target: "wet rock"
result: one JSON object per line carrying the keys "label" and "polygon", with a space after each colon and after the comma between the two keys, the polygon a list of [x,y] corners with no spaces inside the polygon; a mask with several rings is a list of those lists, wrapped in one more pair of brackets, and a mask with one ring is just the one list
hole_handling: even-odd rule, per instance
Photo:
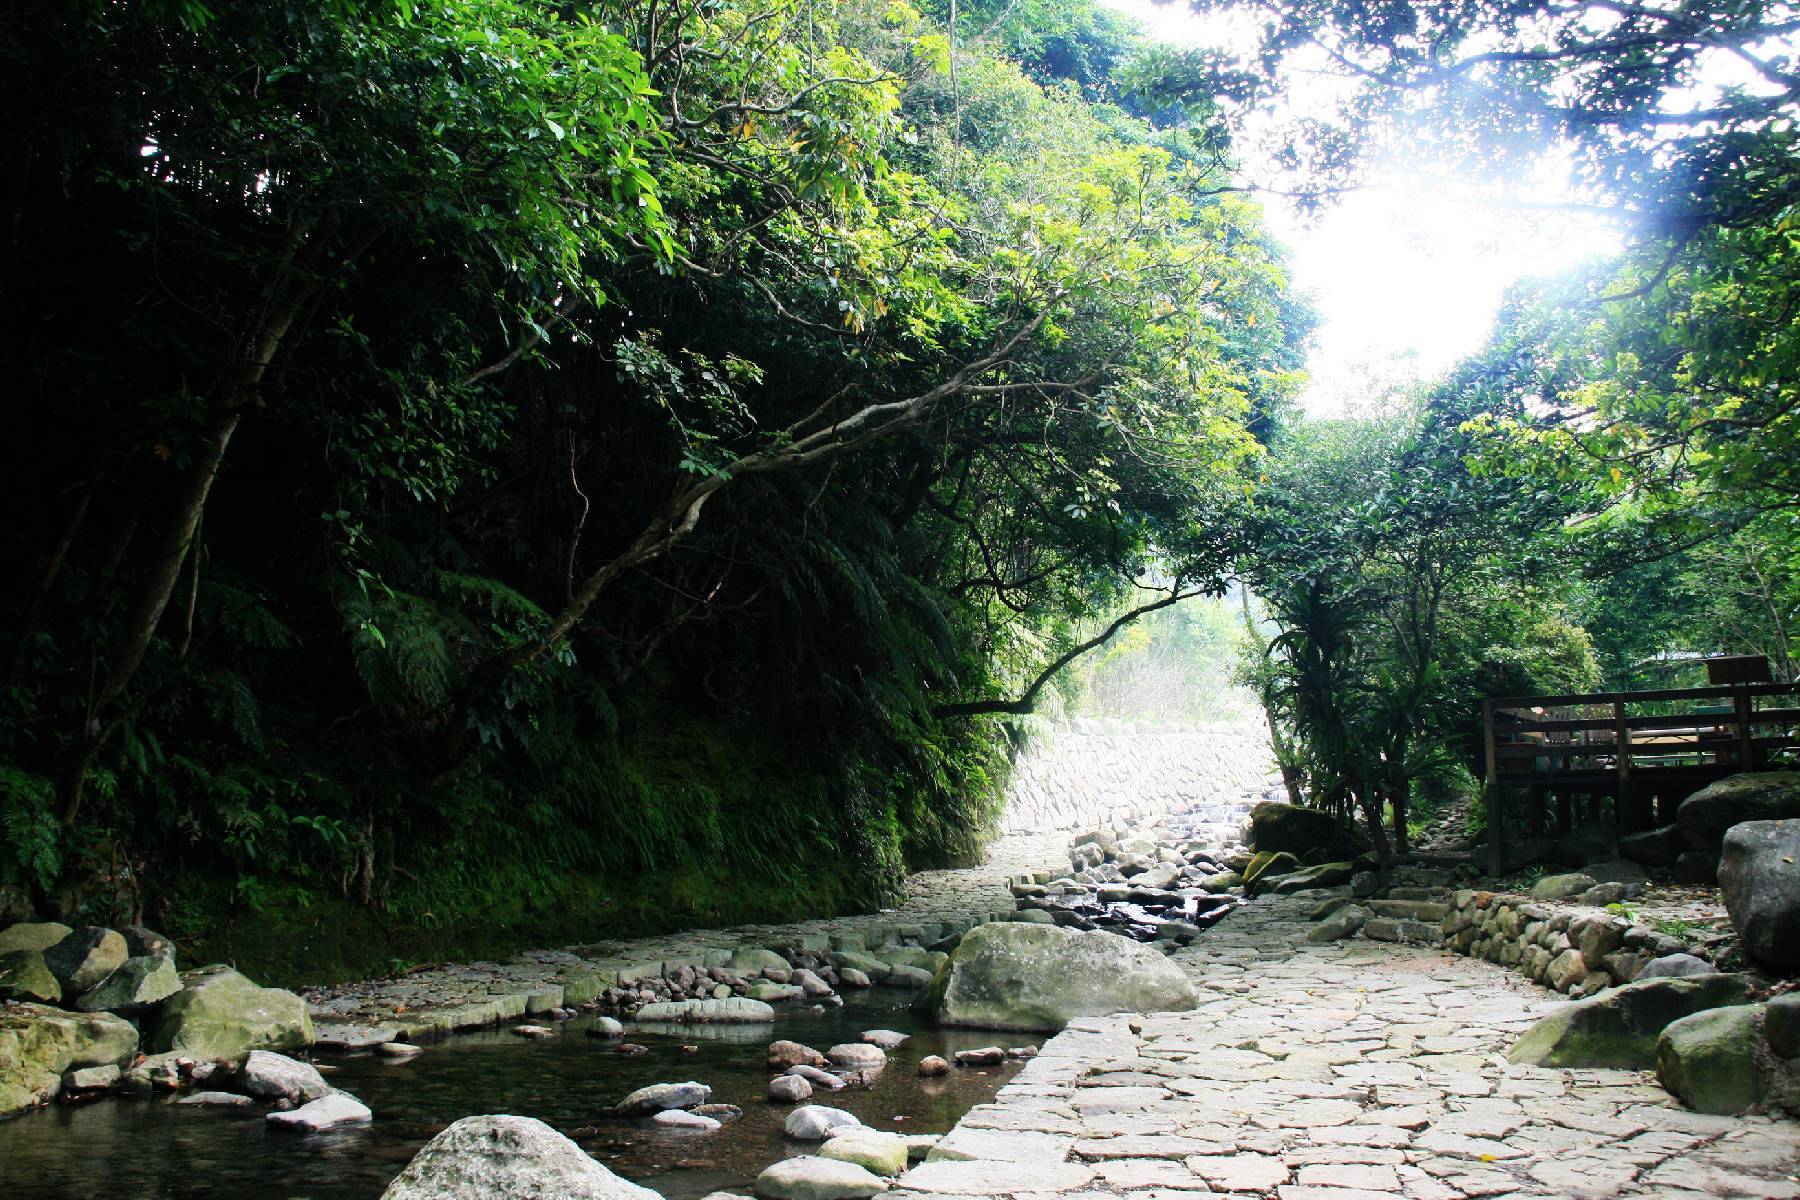
{"label": "wet rock", "polygon": [[819,998],[833,994],[833,989],[824,979],[809,969],[802,968],[794,971],[790,980],[792,984],[800,986],[808,997]]}
{"label": "wet rock", "polygon": [[954,1056],[957,1065],[965,1067],[998,1065],[1006,1060],[1006,1051],[998,1045],[957,1051]]}
{"label": "wet rock", "polygon": [[624,1026],[617,1020],[608,1016],[596,1016],[587,1031],[588,1036],[607,1039],[622,1037],[624,1032]]}
{"label": "wet rock", "polygon": [[697,1106],[689,1111],[697,1115],[709,1117],[721,1122],[725,1122],[740,1119],[744,1114],[743,1109],[736,1105],[727,1103],[714,1102]]}
{"label": "wet rock", "polygon": [[1645,978],[1559,1007],[1535,1023],[1517,1042],[1508,1056],[1513,1064],[1561,1067],[1609,1067],[1646,1070],[1656,1067],[1658,1035],[1674,1020],[1706,1009],[1750,1003],[1748,977],[1737,974],[1716,974],[1689,978]]}
{"label": "wet rock", "polygon": [[250,1053],[239,1073],[240,1081],[245,1092],[264,1101],[284,1100],[296,1103],[304,1103],[326,1095],[332,1090],[320,1074],[312,1065],[272,1052],[257,1050]]}
{"label": "wet rock", "polygon": [[125,1020],[112,1014],[79,1014],[30,1003],[0,1003],[0,1117],[49,1101],[58,1093],[63,1075],[73,1069],[130,1063],[138,1047],[138,1032]]}
{"label": "wet rock", "polygon": [[866,989],[872,987],[872,982],[869,976],[861,970],[851,967],[840,967],[838,974],[840,986],[858,989]]}
{"label": "wet rock", "polygon": [[778,1040],[769,1045],[767,1053],[767,1066],[773,1070],[783,1070],[789,1067],[802,1064],[818,1067],[827,1066],[827,1058],[815,1050],[800,1043],[789,1040]]}
{"label": "wet rock", "polygon": [[381,1044],[375,1047],[375,1053],[381,1057],[397,1060],[407,1060],[418,1056],[424,1053],[424,1047],[411,1043],[394,1041]]}
{"label": "wet rock", "polygon": [[659,1194],[616,1176],[577,1145],[542,1122],[519,1116],[474,1116],[457,1121],[428,1143],[382,1194],[381,1200],[576,1200],[661,1200]]}
{"label": "wet rock", "polygon": [[192,1093],[179,1099],[175,1103],[185,1106],[216,1107],[249,1107],[255,1102],[249,1097],[242,1094],[213,1090]]}
{"label": "wet rock", "polygon": [[1756,1059],[1762,1013],[1759,1006],[1740,1005],[1703,1011],[1678,1019],[1663,1029],[1656,1046],[1656,1068],[1659,1082],[1689,1108],[1702,1113],[1730,1114],[1744,1111],[1761,1100],[1767,1085]]}
{"label": "wet rock", "polygon": [[1724,835],[1719,874],[1722,895],[1745,954],[1760,965],[1788,974],[1800,969],[1800,864],[1800,820],[1747,821],[1734,826]]}
{"label": "wet rock", "polygon": [[84,1011],[114,1011],[126,1014],[140,1013],[181,990],[182,986],[172,955],[157,954],[130,958],[81,996],[74,1007]]}
{"label": "wet rock", "polygon": [[784,1122],[784,1131],[787,1137],[801,1141],[822,1141],[834,1136],[834,1131],[842,1129],[859,1128],[862,1124],[854,1115],[842,1110],[820,1105],[805,1105],[790,1112]]}
{"label": "wet rock", "polygon": [[879,1194],[891,1187],[890,1182],[855,1164],[814,1156],[804,1156],[784,1160],[771,1165],[758,1176],[754,1186],[756,1195],[767,1200],[862,1200]]}
{"label": "wet rock", "polygon": [[[760,1024],[774,1022],[775,1010],[766,1002],[757,998],[734,997],[727,999],[701,999],[647,1003],[634,1015],[638,1022]],[[774,988],[779,985],[755,985]]]}
{"label": "wet rock", "polygon": [[983,924],[968,933],[952,958],[915,1006],[943,1024],[983,1028],[1055,1031],[1075,1017],[1193,1009],[1199,993],[1187,976],[1152,948],[1107,932],[1077,933],[1056,927],[1004,923]]}
{"label": "wet rock", "polygon": [[44,964],[61,986],[64,997],[77,997],[105,978],[126,961],[128,949],[124,938],[113,930],[101,927],[84,927],[73,930],[59,942],[43,951]]}
{"label": "wet rock", "polygon": [[272,1112],[265,1119],[272,1128],[301,1132],[315,1132],[343,1125],[368,1123],[372,1118],[371,1110],[348,1093],[333,1092],[291,1110]]}
{"label": "wet rock", "polygon": [[123,1076],[121,1068],[113,1063],[100,1066],[83,1068],[70,1071],[62,1078],[62,1094],[106,1091],[119,1086]]}
{"label": "wet rock", "polygon": [[950,1070],[950,1064],[940,1056],[933,1055],[922,1058],[919,1063],[917,1069],[918,1074],[923,1077],[933,1077],[947,1075]]}
{"label": "wet rock", "polygon": [[666,1128],[692,1130],[698,1132],[709,1132],[722,1128],[722,1121],[712,1117],[678,1109],[668,1109],[654,1113],[650,1119],[653,1124]]}
{"label": "wet rock", "polygon": [[802,1077],[783,1074],[770,1080],[768,1088],[768,1097],[772,1102],[793,1104],[809,1100],[813,1094],[812,1084]]}
{"label": "wet rock", "polygon": [[202,1060],[237,1060],[256,1048],[280,1050],[304,1047],[313,1041],[313,1031],[306,1003],[293,993],[280,989],[260,987],[229,967],[215,966],[181,974],[184,989],[164,1001],[145,1044],[151,1052],[178,1051]]}
{"label": "wet rock", "polygon": [[875,1030],[864,1031],[861,1036],[862,1041],[886,1051],[891,1051],[897,1049],[908,1040],[908,1036],[892,1030],[879,1029]]}
{"label": "wet rock", "polygon": [[545,1026],[530,1023],[511,1026],[509,1032],[515,1036],[531,1039],[549,1038],[555,1035],[555,1029]]}
{"label": "wet rock", "polygon": [[846,1043],[832,1046],[826,1052],[827,1059],[835,1065],[843,1068],[864,1070],[879,1069],[886,1066],[886,1053],[876,1045],[864,1043]]}
{"label": "wet rock", "polygon": [[805,1064],[798,1064],[788,1069],[784,1074],[804,1079],[816,1088],[822,1088],[833,1091],[842,1089],[847,1085],[844,1079],[828,1071]]}
{"label": "wet rock", "polygon": [[627,1118],[644,1116],[669,1109],[689,1109],[709,1101],[712,1091],[711,1087],[697,1082],[690,1081],[683,1083],[666,1083],[656,1084],[634,1090],[614,1107],[614,1115]]}

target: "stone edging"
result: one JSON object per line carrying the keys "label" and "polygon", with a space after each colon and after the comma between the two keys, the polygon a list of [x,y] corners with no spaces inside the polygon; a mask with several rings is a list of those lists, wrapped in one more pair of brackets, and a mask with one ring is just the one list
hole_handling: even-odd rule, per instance
{"label": "stone edging", "polygon": [[1696,952],[1682,940],[1638,924],[1603,908],[1549,904],[1522,894],[1463,890],[1455,892],[1441,926],[1445,949],[1510,968],[1546,987],[1576,997],[1590,996],[1612,985],[1632,982],[1652,960],[1671,954]]}

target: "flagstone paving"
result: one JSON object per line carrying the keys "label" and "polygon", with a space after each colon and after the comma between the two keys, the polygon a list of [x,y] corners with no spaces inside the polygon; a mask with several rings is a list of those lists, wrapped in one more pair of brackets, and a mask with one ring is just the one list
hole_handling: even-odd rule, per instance
{"label": "flagstone paving", "polygon": [[1644,1072],[1513,1067],[1504,1056],[1517,1034],[1562,1000],[1491,964],[1388,943],[1355,941],[1313,947],[1302,942],[1312,900],[1283,896],[1243,907],[1174,958],[1204,989],[1196,1011],[1084,1019],[1052,1039],[992,1103],[971,1110],[939,1150],[957,1160],[921,1163],[899,1179],[897,1197],[1041,1197],[1045,1200],[1181,1200],[1220,1193],[1292,1200],[1457,1200],[1466,1196],[1530,1200],[1800,1198],[1800,1124],[1782,1118],[1699,1116],[1680,1107]]}

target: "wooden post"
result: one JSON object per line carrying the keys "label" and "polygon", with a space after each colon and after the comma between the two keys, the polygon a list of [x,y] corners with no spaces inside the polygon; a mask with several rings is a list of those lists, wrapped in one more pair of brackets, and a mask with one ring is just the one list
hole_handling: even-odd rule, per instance
{"label": "wooden post", "polygon": [[1504,815],[1499,775],[1495,721],[1496,711],[1492,699],[1483,701],[1483,712],[1486,776],[1484,793],[1487,821],[1488,851],[1488,874],[1497,878],[1504,873],[1504,853],[1503,849]]}
{"label": "wooden post", "polygon": [[1757,769],[1752,720],[1752,699],[1746,686],[1738,685],[1735,690],[1734,705],[1737,725],[1736,730],[1740,771],[1753,771]]}
{"label": "wooden post", "polygon": [[1618,781],[1614,817],[1621,830],[1629,828],[1629,819],[1627,815],[1635,809],[1635,785],[1631,772],[1631,732],[1627,722],[1624,702],[1618,701],[1613,704],[1617,760]]}

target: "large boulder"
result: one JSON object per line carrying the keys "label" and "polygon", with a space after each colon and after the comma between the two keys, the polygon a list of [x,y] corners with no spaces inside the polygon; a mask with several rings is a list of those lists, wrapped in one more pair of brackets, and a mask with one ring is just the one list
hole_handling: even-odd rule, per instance
{"label": "large boulder", "polygon": [[1719,873],[1723,898],[1745,953],[1760,964],[1785,973],[1800,970],[1800,864],[1800,820],[1749,821],[1733,826],[1724,836]]}
{"label": "large boulder", "polygon": [[113,1011],[131,1014],[139,1013],[181,990],[182,985],[172,957],[166,954],[154,954],[147,956],[128,958],[115,970],[81,996],[75,1006],[82,1011]]}
{"label": "large boulder", "polygon": [[1264,800],[1251,810],[1248,843],[1255,852],[1287,852],[1301,858],[1318,851],[1333,860],[1352,858],[1364,847],[1364,841],[1357,832],[1340,824],[1334,816],[1323,810]]}
{"label": "large boulder", "polygon": [[1621,837],[1618,842],[1618,850],[1622,858],[1650,868],[1667,868],[1673,865],[1677,856],[1685,847],[1678,826],[1670,825],[1655,830],[1629,834]]}
{"label": "large boulder", "polygon": [[452,1124],[428,1143],[381,1195],[381,1200],[543,1200],[661,1200],[659,1194],[618,1177],[577,1145],[542,1122],[525,1116],[470,1116]]}
{"label": "large boulder", "polygon": [[1766,1090],[1766,1079],[1758,1057],[1762,1015],[1760,1005],[1737,1005],[1698,1012],[1669,1023],[1656,1042],[1656,1066],[1659,1082],[1691,1109],[1710,1114],[1730,1114],[1744,1111],[1761,1100]]}
{"label": "large boulder", "polygon": [[1645,1070],[1656,1068],[1658,1037],[1669,1024],[1696,1011],[1751,1003],[1748,977],[1741,974],[1717,974],[1680,978],[1643,979],[1561,1006],[1536,1022],[1515,1044],[1508,1057],[1513,1064],[1575,1068],[1604,1067]]}
{"label": "large boulder", "polygon": [[69,926],[55,922],[23,922],[10,925],[0,931],[0,953],[18,950],[44,951],[57,944],[74,931]]}
{"label": "large boulder", "polygon": [[45,964],[61,985],[65,997],[72,999],[94,986],[124,963],[129,953],[126,941],[118,932],[102,927],[83,927],[72,931],[60,941],[43,951]]}
{"label": "large boulder", "polygon": [[1735,775],[1714,783],[1696,792],[1681,803],[1677,811],[1677,828],[1686,848],[1718,854],[1728,829],[1744,822],[1800,818],[1800,772],[1760,772]]}
{"label": "large boulder", "polygon": [[1567,899],[1580,895],[1599,882],[1586,874],[1574,873],[1544,876],[1531,887],[1530,895],[1533,900],[1545,901]]}
{"label": "large boulder", "polygon": [[138,1049],[138,1033],[126,1020],[111,1014],[76,1014],[31,1003],[0,1004],[0,1118],[52,1099],[59,1091],[64,1074],[76,1068],[128,1065]]}
{"label": "large boulder", "polygon": [[181,974],[183,989],[164,1002],[146,1044],[150,1053],[178,1051],[200,1060],[240,1060],[252,1049],[286,1050],[305,1047],[313,1042],[313,1028],[305,1002],[296,994],[280,989],[260,987],[230,967],[212,966]]}
{"label": "large boulder", "polygon": [[31,1002],[56,1003],[62,999],[62,986],[45,965],[41,951],[30,949],[0,951],[0,1000],[15,1000]]}
{"label": "large boulder", "polygon": [[856,1164],[817,1156],[801,1156],[776,1162],[762,1172],[754,1183],[755,1194],[765,1200],[866,1200],[888,1189],[891,1182]]}
{"label": "large boulder", "polygon": [[1199,995],[1193,983],[1157,950],[1105,931],[1080,932],[1055,926],[997,922],[971,930],[916,1003],[916,1009],[947,1025],[1026,1031],[1058,1031],[1073,1018],[1124,1012],[1183,1011],[1196,1007]]}

